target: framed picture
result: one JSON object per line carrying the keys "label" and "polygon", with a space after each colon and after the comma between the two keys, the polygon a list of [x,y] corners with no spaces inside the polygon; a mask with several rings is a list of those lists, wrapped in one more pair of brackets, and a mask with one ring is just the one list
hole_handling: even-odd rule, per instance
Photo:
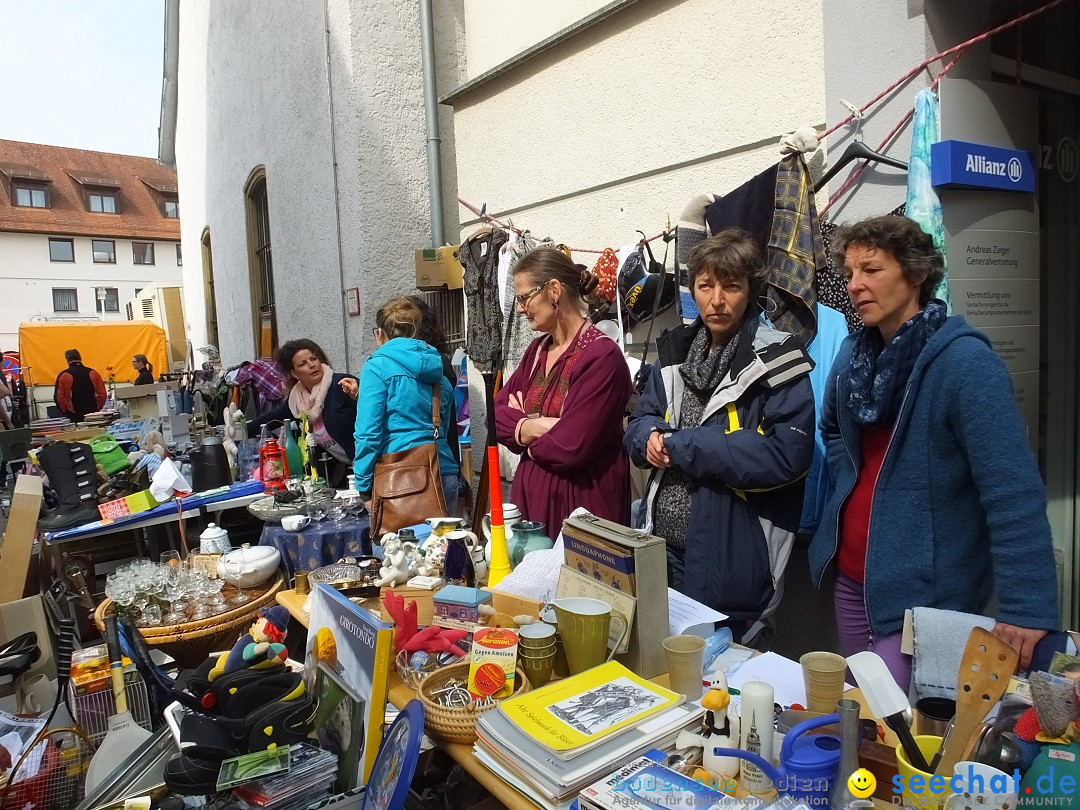
{"label": "framed picture", "polygon": [[315,694],[317,703],[315,720],[316,736],[322,748],[337,754],[339,763],[336,790],[341,793],[359,786],[361,776],[359,770],[365,737],[366,703],[342,679],[336,671],[326,664],[320,662],[316,671]]}

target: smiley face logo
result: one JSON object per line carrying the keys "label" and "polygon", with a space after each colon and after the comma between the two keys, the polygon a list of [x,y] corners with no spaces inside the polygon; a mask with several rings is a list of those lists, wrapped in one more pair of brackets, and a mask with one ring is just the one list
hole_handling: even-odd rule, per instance
{"label": "smiley face logo", "polygon": [[876,789],[876,779],[870,771],[864,768],[861,768],[851,774],[848,780],[848,787],[851,793],[856,797],[862,799],[868,798]]}

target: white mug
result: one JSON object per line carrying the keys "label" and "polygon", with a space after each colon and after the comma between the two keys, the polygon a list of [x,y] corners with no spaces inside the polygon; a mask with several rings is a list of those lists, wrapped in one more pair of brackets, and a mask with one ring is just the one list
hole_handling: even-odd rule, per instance
{"label": "white mug", "polygon": [[306,515],[294,515],[281,518],[281,524],[283,528],[289,531],[298,531],[310,523],[310,518]]}

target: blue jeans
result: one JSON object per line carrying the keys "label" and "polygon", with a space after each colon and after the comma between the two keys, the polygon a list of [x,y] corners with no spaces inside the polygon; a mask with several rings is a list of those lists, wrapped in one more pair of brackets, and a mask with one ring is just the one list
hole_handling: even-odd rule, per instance
{"label": "blue jeans", "polygon": [[445,475],[441,476],[441,482],[444,494],[448,515],[451,516],[455,515],[456,511],[459,489],[459,475],[456,473],[452,475]]}

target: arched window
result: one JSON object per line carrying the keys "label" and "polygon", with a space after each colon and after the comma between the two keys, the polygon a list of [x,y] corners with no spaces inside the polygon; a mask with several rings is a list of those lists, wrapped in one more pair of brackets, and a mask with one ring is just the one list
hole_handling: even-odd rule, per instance
{"label": "arched window", "polygon": [[218,321],[214,283],[214,273],[210,230],[205,228],[201,239],[202,257],[204,302],[207,337],[207,342],[220,349],[218,330]]}
{"label": "arched window", "polygon": [[276,308],[275,308],[270,229],[265,168],[259,166],[253,172],[246,186],[246,203],[250,277],[254,318],[255,352],[257,358],[271,358],[277,345]]}

